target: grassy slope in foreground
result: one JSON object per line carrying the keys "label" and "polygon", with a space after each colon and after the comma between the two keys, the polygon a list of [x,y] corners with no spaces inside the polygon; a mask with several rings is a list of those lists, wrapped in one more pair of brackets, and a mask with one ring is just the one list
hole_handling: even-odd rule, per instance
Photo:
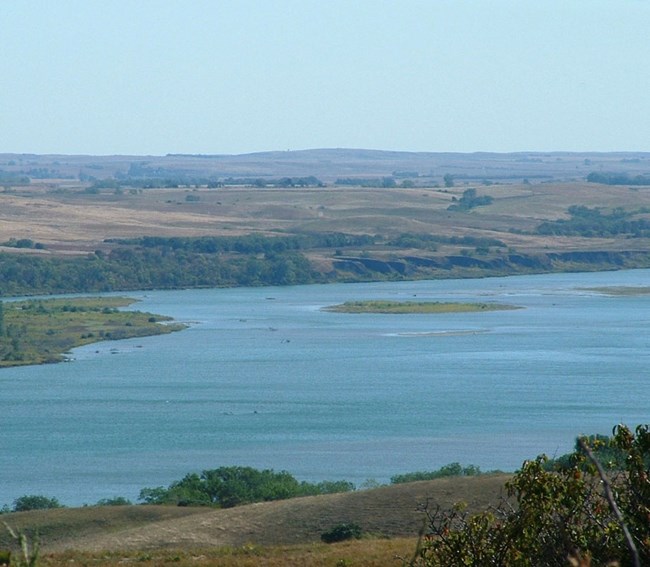
{"label": "grassy slope in foreground", "polygon": [[[182,565],[189,564],[192,558],[185,555],[206,555],[204,565],[336,565],[339,559],[345,558],[355,565],[402,565],[399,561],[393,562],[395,555],[401,553],[409,555],[415,550],[416,540],[426,518],[422,508],[427,502],[448,510],[460,501],[467,502],[467,512],[476,513],[497,504],[510,474],[487,474],[473,477],[453,477],[387,486],[367,490],[259,503],[224,509],[163,506],[94,506],[72,509],[39,510],[1,515],[0,519],[31,538],[38,534],[43,552],[53,555],[43,561],[43,565],[61,565],[74,559],[76,564],[117,565],[127,556],[135,562],[146,551],[154,564],[166,564],[167,553],[180,554]],[[367,537],[379,539],[362,540],[360,550],[350,549],[350,543],[325,546],[320,543],[320,534],[343,522],[357,523]],[[375,545],[384,538],[409,538],[401,549],[385,549],[385,554],[373,562],[362,560]],[[319,562],[318,558],[337,549],[344,552],[339,557]],[[10,542],[0,523],[0,548],[9,546]],[[282,562],[285,556],[291,556],[296,560]],[[290,549],[276,546],[306,546]],[[234,556],[231,561],[227,556],[230,552]]]}
{"label": "grassy slope in foreground", "polygon": [[131,305],[135,300],[123,297],[104,297],[100,298],[69,298],[7,302],[2,304],[3,316],[0,325],[0,367],[58,362],[64,359],[63,355],[72,348],[104,340],[114,340],[170,333],[185,328],[180,324],[159,324],[172,318],[136,311],[118,311],[118,307]]}
{"label": "grassy slope in foreground", "polygon": [[449,302],[403,302],[370,300],[368,301],[353,301],[324,308],[327,311],[343,313],[368,313],[391,314],[423,314],[475,312],[518,309],[520,308],[516,306],[492,303],[471,303]]}

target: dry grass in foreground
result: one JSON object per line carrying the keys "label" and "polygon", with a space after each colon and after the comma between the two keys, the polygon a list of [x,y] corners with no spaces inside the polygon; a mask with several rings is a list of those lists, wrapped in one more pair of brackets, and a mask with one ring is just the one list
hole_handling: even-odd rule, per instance
{"label": "dry grass in foreground", "polygon": [[[49,510],[7,514],[3,518],[11,527],[30,534],[40,533],[42,566],[85,565],[102,566],[123,564],[248,566],[253,565],[353,565],[357,566],[402,565],[398,557],[409,558],[415,551],[417,538],[426,518],[420,507],[426,503],[448,509],[460,501],[467,502],[469,510],[478,512],[497,502],[510,475],[494,475],[458,477],[386,486],[370,490],[260,503],[228,509],[188,508],[164,506],[112,506]],[[319,541],[322,533],[341,523],[357,523],[366,535],[360,540],[327,545]],[[9,545],[0,535],[0,549]]]}
{"label": "dry grass in foreground", "polygon": [[135,564],[150,565],[172,565],[180,567],[199,566],[238,567],[257,567],[261,565],[269,567],[308,567],[312,566],[335,567],[351,566],[360,567],[398,567],[404,564],[404,560],[410,559],[416,548],[418,538],[396,538],[392,539],[363,539],[331,544],[316,543],[287,546],[260,546],[249,544],[237,547],[226,547],[192,550],[177,549],[146,551],[93,553],[72,551],[41,556],[40,566],[45,567],[64,565],[78,565],[100,567]]}

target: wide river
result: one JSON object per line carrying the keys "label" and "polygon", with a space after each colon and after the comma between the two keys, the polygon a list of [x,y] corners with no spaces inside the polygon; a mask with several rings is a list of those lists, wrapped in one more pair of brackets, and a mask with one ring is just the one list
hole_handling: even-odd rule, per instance
{"label": "wide river", "polygon": [[[133,308],[172,316],[191,325],[187,330],[164,336],[96,344],[75,350],[72,363],[0,370],[0,506],[28,493],[56,497],[66,505],[91,504],[102,498],[124,496],[135,501],[141,488],[167,485],[189,473],[233,464],[287,470],[303,481],[348,479],[359,485],[370,479],[386,483],[393,474],[434,469],[454,461],[488,469],[516,470],[525,458],[569,452],[578,433],[607,433],[620,421],[632,426],[650,421],[650,296],[609,296],[584,288],[650,285],[650,270],[542,275],[484,279],[125,293],[142,301]],[[501,302],[524,307],[520,310],[436,315],[337,314],[320,310],[326,305],[365,299]]]}

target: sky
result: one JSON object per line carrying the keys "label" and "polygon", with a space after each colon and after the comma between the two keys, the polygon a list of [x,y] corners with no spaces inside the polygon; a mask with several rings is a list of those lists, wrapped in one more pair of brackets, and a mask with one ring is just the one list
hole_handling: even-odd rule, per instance
{"label": "sky", "polygon": [[0,152],[23,153],[164,155],[168,153],[235,154],[272,150],[347,148],[440,152],[513,151],[650,151],[650,0],[158,0],[40,0],[0,0]]}

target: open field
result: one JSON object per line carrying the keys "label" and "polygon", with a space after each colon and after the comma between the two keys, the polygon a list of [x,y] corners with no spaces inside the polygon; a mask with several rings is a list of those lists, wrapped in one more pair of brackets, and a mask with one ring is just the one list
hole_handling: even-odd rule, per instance
{"label": "open field", "polygon": [[[340,232],[370,234],[422,233],[455,236],[469,235],[498,239],[522,252],[544,249],[563,250],[619,250],[626,247],[615,238],[548,238],[528,234],[542,221],[566,218],[570,205],[634,210],[650,206],[650,187],[586,183],[584,179],[592,171],[623,171],[632,176],[649,172],[650,154],[609,153],[434,154],[361,150],[312,150],[295,152],[274,152],[236,156],[48,156],[0,154],[0,242],[24,238],[44,243],[50,253],[84,253],[102,247],[105,238],[123,238],[147,235],[229,235],[256,232],[266,234],[316,232]],[[322,187],[254,188],[251,180],[272,180],[301,175],[323,179]],[[492,204],[463,212],[451,212],[446,209],[470,187],[493,199]],[[400,183],[407,178],[415,187],[359,188],[363,179],[387,179]],[[232,179],[231,183],[208,189],[206,179]],[[92,188],[95,180],[110,181],[116,188]],[[146,189],[129,187],[129,179],[147,182]],[[445,187],[443,175],[453,175],[454,187]],[[350,187],[336,184],[338,177],[352,181]]]}
{"label": "open field", "polygon": [[[422,506],[426,504],[448,508],[460,501],[467,502],[469,511],[480,511],[499,500],[508,475],[484,475],[473,477],[458,477],[387,486],[369,490],[254,504],[229,509],[191,508],[160,506],[111,506],[26,512],[3,515],[1,519],[16,529],[39,534],[44,555],[43,565],[67,564],[71,558],[80,564],[115,565],[129,557],[128,563],[148,555],[155,564],[165,564],[165,558],[179,556],[189,563],[201,555],[200,565],[336,565],[341,558],[354,558],[354,565],[400,565],[394,559],[395,554],[411,554],[424,521]],[[339,523],[356,522],[370,539],[330,546],[320,543],[320,534]],[[0,534],[0,547],[8,545],[7,534]],[[368,563],[356,559],[369,558]],[[380,558],[371,559],[379,552]]]}
{"label": "open field", "polygon": [[[567,208],[576,204],[608,210],[617,207],[634,210],[650,206],[650,189],[631,190],[625,186],[606,186],[579,182],[571,184],[515,185],[480,187],[478,193],[493,197],[492,204],[465,212],[451,212],[447,210],[455,198],[460,198],[467,187],[402,189],[333,188],[283,189],[227,188],[219,189],[148,189],[134,195],[104,191],[99,194],[86,194],[80,188],[62,192],[40,185],[18,188],[0,193],[0,243],[16,239],[29,239],[44,245],[44,250],[24,250],[2,247],[6,251],[40,254],[86,254],[95,250],[111,248],[104,241],[109,238],[129,238],[147,235],[168,236],[234,236],[253,232],[268,235],[311,232],[336,232],[395,235],[405,233],[498,239],[507,247],[522,253],[546,251],[619,251],[632,249],[649,249],[647,238],[560,236],[534,235],[533,230],[543,221],[567,218]],[[445,244],[439,247],[438,255],[458,253],[462,245]],[[323,252],[320,259],[329,261],[331,254]],[[190,194],[198,201],[185,201]]]}

